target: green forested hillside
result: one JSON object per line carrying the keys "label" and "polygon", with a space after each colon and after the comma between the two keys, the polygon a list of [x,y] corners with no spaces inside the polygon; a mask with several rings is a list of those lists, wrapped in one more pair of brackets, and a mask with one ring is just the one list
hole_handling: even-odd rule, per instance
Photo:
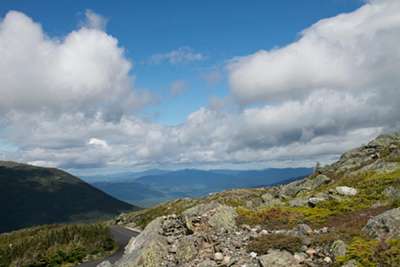
{"label": "green forested hillside", "polygon": [[21,228],[42,224],[66,222],[89,221],[95,219],[103,218],[115,215],[123,211],[139,209],[124,202],[118,200],[91,186],[79,179],[61,170],[52,168],[45,168],[10,162],[0,162],[0,209],[2,216],[0,223],[0,232],[5,232]]}

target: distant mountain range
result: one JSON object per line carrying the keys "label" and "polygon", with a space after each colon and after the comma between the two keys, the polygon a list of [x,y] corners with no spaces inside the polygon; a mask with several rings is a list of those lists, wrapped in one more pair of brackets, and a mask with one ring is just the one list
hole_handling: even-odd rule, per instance
{"label": "distant mountain range", "polygon": [[100,182],[92,182],[94,186],[110,194],[117,198],[127,202],[146,207],[165,201],[177,198],[190,197],[198,197],[206,195],[210,193],[228,189],[253,187],[262,186],[269,186],[289,182],[295,179],[299,179],[310,174],[313,168],[269,168],[271,169],[257,170],[205,170],[187,169],[174,171],[156,170],[152,170],[141,174],[153,173],[150,175],[139,176],[139,173],[127,173],[115,174],[111,177],[115,179],[103,177],[91,177],[91,180],[103,180]]}
{"label": "distant mountain range", "polygon": [[0,232],[4,232],[40,224],[46,224],[64,222],[88,221],[113,216],[121,212],[125,211],[138,209],[138,207],[128,204],[109,195],[90,185],[78,178],[58,169],[52,168],[45,168],[11,162],[0,161],[0,208],[2,216],[0,223]]}

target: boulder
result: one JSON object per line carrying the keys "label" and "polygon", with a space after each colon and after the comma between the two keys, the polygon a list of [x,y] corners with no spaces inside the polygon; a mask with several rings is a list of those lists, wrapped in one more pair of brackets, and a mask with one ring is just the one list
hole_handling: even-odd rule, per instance
{"label": "boulder", "polygon": [[163,259],[168,253],[168,243],[166,237],[160,234],[162,227],[163,218],[159,217],[151,222],[136,238],[132,238],[129,243],[125,248],[125,252],[122,258],[113,265],[116,267],[158,267],[162,265]]}
{"label": "boulder", "polygon": [[293,197],[297,195],[299,193],[303,191],[308,191],[313,190],[319,187],[324,184],[328,183],[332,180],[330,178],[324,175],[321,174],[314,177],[314,176],[309,177],[302,180],[293,182],[286,185],[282,186],[280,193],[280,196],[284,198],[290,196],[288,197]]}
{"label": "boulder", "polygon": [[313,233],[313,231],[309,225],[305,224],[300,224],[293,228],[294,235],[295,234],[297,236],[307,236]]}
{"label": "boulder", "polygon": [[400,199],[400,189],[393,187],[394,186],[390,186],[386,188],[385,189],[383,192],[384,196],[392,200],[395,200]]}
{"label": "boulder", "polygon": [[228,231],[234,231],[236,228],[236,220],[237,214],[234,208],[224,205],[220,204],[217,202],[213,202],[205,204],[201,204],[191,208],[183,212],[183,216],[187,227],[194,232],[196,229],[194,222],[196,222],[201,217],[208,221],[208,225],[213,229],[210,230],[219,231],[225,230]]}
{"label": "boulder", "polygon": [[288,206],[294,207],[298,207],[307,206],[308,204],[308,200],[306,198],[302,198],[298,197],[296,198],[292,198],[294,199],[289,200],[288,204],[290,205]]}
{"label": "boulder", "polygon": [[333,242],[330,249],[332,254],[335,258],[342,256],[345,256],[347,250],[347,246],[344,241],[340,240],[337,240]]}
{"label": "boulder", "polygon": [[316,197],[312,197],[308,199],[308,202],[309,206],[314,207],[319,203],[325,201],[326,199],[324,198]]}
{"label": "boulder", "polygon": [[190,236],[184,236],[180,238],[177,246],[176,254],[176,258],[179,263],[185,263],[190,261],[194,258],[195,258],[198,253],[198,248],[196,248],[195,243],[195,239],[193,236],[189,235]]}
{"label": "boulder", "polygon": [[336,188],[336,192],[341,195],[348,196],[353,196],[357,194],[357,189],[353,188],[354,187],[343,186],[339,186],[337,187]]}
{"label": "boulder", "polygon": [[278,206],[283,204],[283,203],[280,199],[275,197],[270,193],[266,193],[261,196],[261,197],[263,201],[265,207],[266,206]]}
{"label": "boulder", "polygon": [[400,208],[396,208],[387,211],[368,220],[367,224],[362,230],[372,238],[383,239],[400,238]]}
{"label": "boulder", "polygon": [[259,260],[262,267],[289,267],[287,266],[295,267],[299,267],[301,266],[296,259],[292,254],[286,251],[282,250],[283,251],[277,250],[269,250],[267,254],[259,257]]}

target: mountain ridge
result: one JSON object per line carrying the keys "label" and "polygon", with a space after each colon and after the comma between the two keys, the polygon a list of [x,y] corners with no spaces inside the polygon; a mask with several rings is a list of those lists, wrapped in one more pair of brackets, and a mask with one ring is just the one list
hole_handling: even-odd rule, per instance
{"label": "mountain ridge", "polygon": [[7,215],[0,221],[0,232],[4,232],[30,226],[54,223],[84,221],[93,220],[106,217],[114,216],[123,211],[134,210],[139,208],[114,198],[74,176],[62,170],[54,168],[47,168],[7,161],[0,161],[0,210]]}

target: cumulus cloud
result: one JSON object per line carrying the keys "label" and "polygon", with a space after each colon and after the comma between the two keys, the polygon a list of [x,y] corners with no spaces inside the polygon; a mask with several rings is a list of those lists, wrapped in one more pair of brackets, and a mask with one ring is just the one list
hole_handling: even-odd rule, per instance
{"label": "cumulus cloud", "polygon": [[398,45],[400,32],[400,2],[395,0],[383,0],[379,1],[372,1],[354,12],[322,20],[302,32],[299,40],[284,47],[270,50],[261,50],[251,55],[235,59],[228,65],[230,82],[233,93],[243,102],[252,102],[262,100],[271,101],[308,96],[313,90],[326,89],[331,89],[359,94],[366,90],[382,92],[397,89],[400,81],[397,71],[400,67],[400,49]]}
{"label": "cumulus cloud", "polygon": [[135,93],[132,86],[133,78],[129,75],[132,65],[130,61],[125,58],[123,48],[119,47],[117,39],[96,28],[81,28],[68,34],[65,38],[59,39],[50,38],[43,31],[41,26],[22,13],[11,11],[5,17],[1,23],[0,32],[0,55],[2,59],[0,63],[0,112],[4,114],[11,110],[25,112],[48,110],[54,113],[71,112],[81,112],[92,116],[99,112],[110,117],[117,117],[121,114],[142,105],[150,99],[146,94]]}
{"label": "cumulus cloud", "polygon": [[170,64],[181,64],[198,61],[201,61],[205,59],[205,56],[201,53],[194,51],[192,48],[188,47],[180,47],[180,48],[165,53],[161,53],[152,55],[148,61],[148,63],[153,64],[160,64],[166,62]]}
{"label": "cumulus cloud", "polygon": [[[97,27],[82,27],[60,39],[48,37],[38,24],[22,13],[9,12],[1,23],[0,30],[0,139],[17,148],[1,153],[1,157],[50,166],[73,168],[180,166],[287,166],[312,165],[316,161],[330,161],[346,150],[366,142],[380,133],[400,128],[400,90],[400,79],[396,73],[399,68],[400,51],[397,45],[400,34],[400,4],[393,0],[370,1],[356,11],[320,21],[303,32],[299,40],[282,48],[257,53],[232,60],[228,67],[231,90],[240,105],[233,107],[232,97],[211,99],[209,108],[203,107],[192,113],[180,125],[166,126],[138,118],[133,111],[152,97],[134,90],[132,85],[131,66],[117,40]],[[187,61],[172,55],[159,59],[174,64]],[[175,92],[181,92],[179,83]]]}

